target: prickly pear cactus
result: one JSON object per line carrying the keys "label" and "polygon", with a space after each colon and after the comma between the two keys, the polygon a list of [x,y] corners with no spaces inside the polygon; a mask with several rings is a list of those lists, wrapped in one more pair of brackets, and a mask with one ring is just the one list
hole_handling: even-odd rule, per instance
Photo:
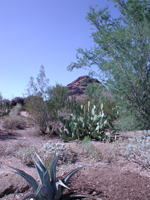
{"label": "prickly pear cactus", "polygon": [[77,105],[75,108],[75,114],[71,114],[69,119],[67,120],[62,118],[61,116],[60,120],[63,124],[63,125],[60,131],[58,128],[57,131],[64,141],[67,141],[75,139],[82,139],[86,136],[88,135],[92,138],[96,139],[97,140],[103,140],[107,137],[106,136],[104,133],[104,131],[107,126],[107,116],[104,115],[103,108],[103,104],[101,104],[101,107],[99,112],[95,105],[91,108],[90,105],[90,100],[88,103],[88,113],[85,113],[85,107],[82,105]]}

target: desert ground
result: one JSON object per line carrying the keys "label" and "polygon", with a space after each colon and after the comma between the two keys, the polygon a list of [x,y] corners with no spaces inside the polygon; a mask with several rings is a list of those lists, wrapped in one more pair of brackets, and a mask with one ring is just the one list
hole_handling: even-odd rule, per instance
{"label": "desert ground", "polygon": [[42,147],[49,141],[55,148],[59,142],[64,150],[60,153],[60,157],[57,168],[57,177],[61,179],[68,173],[75,168],[83,166],[83,168],[71,178],[69,185],[71,191],[65,190],[65,192],[84,194],[90,195],[84,199],[107,200],[150,200],[150,169],[144,165],[124,155],[124,150],[123,146],[127,145],[128,138],[132,138],[139,131],[131,132],[123,132],[119,133],[120,137],[117,141],[110,143],[106,142],[94,141],[95,140],[82,142],[78,140],[64,143],[58,135],[42,135],[33,124],[28,124],[21,130],[10,130],[3,128],[4,119],[0,118],[0,198],[4,200],[22,200],[20,199],[33,190],[30,187],[24,179],[16,174],[14,174],[12,169],[7,166],[11,166],[23,170],[38,180],[39,180],[36,170],[32,162],[31,154],[35,151],[39,153],[45,161],[47,166],[50,166],[50,161],[53,155],[53,152],[49,153],[46,158],[42,153],[40,154]]}

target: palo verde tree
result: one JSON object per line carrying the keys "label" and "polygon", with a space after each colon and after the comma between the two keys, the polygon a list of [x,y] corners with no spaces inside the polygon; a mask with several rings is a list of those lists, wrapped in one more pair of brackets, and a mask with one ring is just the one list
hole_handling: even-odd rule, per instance
{"label": "palo verde tree", "polygon": [[77,62],[73,62],[68,66],[68,70],[72,71],[75,68],[88,68],[93,75],[97,73],[91,70],[95,64],[100,71],[105,75],[106,79],[100,81],[105,81],[105,85],[111,92],[111,93],[117,97],[118,102],[124,104],[125,108],[131,111],[138,119],[141,123],[140,128],[150,128],[150,4],[149,0],[113,0],[120,12],[120,16],[117,18],[113,18],[110,14],[108,8],[100,9],[91,7],[87,15],[87,21],[89,21],[94,29],[92,34],[95,44],[95,46],[89,50],[81,48],[77,49]]}

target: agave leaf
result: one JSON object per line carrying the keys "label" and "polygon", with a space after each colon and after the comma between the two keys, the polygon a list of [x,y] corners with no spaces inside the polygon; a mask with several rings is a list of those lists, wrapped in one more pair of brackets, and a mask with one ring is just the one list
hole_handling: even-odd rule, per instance
{"label": "agave leaf", "polygon": [[76,173],[81,169],[85,166],[81,167],[80,167],[70,172],[63,180],[64,184],[67,185],[72,176]]}
{"label": "agave leaf", "polygon": [[72,194],[72,195],[67,194],[63,196],[62,199],[63,200],[77,199],[87,198],[89,195],[76,194]]}
{"label": "agave leaf", "polygon": [[14,173],[19,175],[23,177],[31,186],[34,190],[36,193],[37,191],[37,187],[38,189],[39,184],[34,178],[25,172],[16,168],[15,168],[8,166],[11,168],[15,170],[16,171],[18,172],[14,172]]}
{"label": "agave leaf", "polygon": [[39,166],[35,160],[35,165],[37,169],[39,176],[41,180],[42,184],[46,185],[49,189],[49,194],[53,196],[54,194],[54,189],[51,184],[49,174],[47,168],[38,154],[36,152],[36,156],[38,157]]}
{"label": "agave leaf", "polygon": [[38,188],[35,198],[37,200],[51,200],[54,198],[52,197],[54,196],[50,195],[49,194],[48,188],[44,185],[40,185]]}
{"label": "agave leaf", "polygon": [[60,180],[56,182],[56,188],[54,200],[59,200],[62,195],[62,187],[69,189],[71,189],[65,185],[61,180]]}
{"label": "agave leaf", "polygon": [[34,158],[32,158],[34,162],[34,164],[37,170],[38,174],[40,178],[41,184],[43,180],[43,172],[44,174],[43,170],[39,165]]}
{"label": "agave leaf", "polygon": [[[81,167],[80,167],[72,171],[62,180],[65,185],[67,185],[72,176],[76,173],[81,169],[85,166]],[[62,187],[61,189],[62,191],[61,190],[62,194],[64,190],[66,188]]]}
{"label": "agave leaf", "polygon": [[45,172],[47,169],[45,165],[39,155],[35,152],[36,155],[38,159],[39,164],[43,171]]}
{"label": "agave leaf", "polygon": [[35,194],[33,193],[29,193],[31,194],[28,194],[24,197],[20,200],[25,200],[31,198],[35,199]]}
{"label": "agave leaf", "polygon": [[36,196],[38,196],[38,195],[42,197],[43,197],[47,196],[48,192],[47,187],[44,185],[40,185],[37,190]]}
{"label": "agave leaf", "polygon": [[48,189],[49,193],[49,195],[54,196],[54,191],[55,189],[52,185],[50,181],[50,179],[49,174],[47,169],[43,177],[43,181],[42,181],[44,186],[45,185],[46,185]]}
{"label": "agave leaf", "polygon": [[56,157],[56,152],[55,152],[51,166],[50,171],[51,182],[53,186],[55,185],[56,181],[56,165],[58,161],[59,155]]}

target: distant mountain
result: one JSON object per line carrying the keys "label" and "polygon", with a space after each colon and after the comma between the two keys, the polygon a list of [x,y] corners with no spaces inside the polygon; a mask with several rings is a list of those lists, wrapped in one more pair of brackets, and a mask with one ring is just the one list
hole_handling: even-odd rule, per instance
{"label": "distant mountain", "polygon": [[78,101],[78,99],[83,99],[87,96],[84,93],[85,90],[89,85],[90,84],[93,82],[96,82],[101,84],[101,82],[100,82],[96,79],[91,78],[87,75],[83,75],[85,76],[81,76],[79,77],[71,83],[67,85],[69,92],[69,96],[70,96],[74,95]]}

